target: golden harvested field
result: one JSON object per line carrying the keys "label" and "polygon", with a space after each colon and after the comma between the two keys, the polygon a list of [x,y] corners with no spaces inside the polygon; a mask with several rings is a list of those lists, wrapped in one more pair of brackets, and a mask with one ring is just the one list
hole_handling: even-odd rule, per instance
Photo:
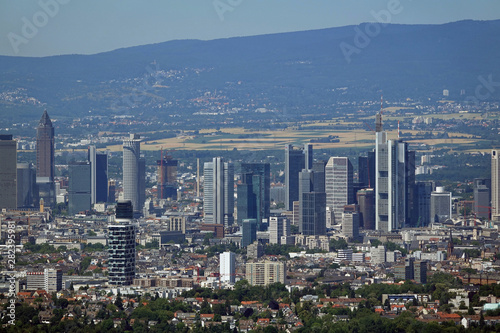
{"label": "golden harvested field", "polygon": [[[315,148],[319,149],[332,148],[352,148],[373,147],[375,136],[373,132],[364,130],[345,131],[307,130],[288,129],[285,131],[251,131],[240,128],[227,128],[218,133],[215,129],[208,129],[200,130],[200,135],[194,136],[180,136],[175,138],[171,138],[142,142],[141,149],[146,150],[174,149],[181,150],[230,150],[234,149],[243,150],[282,149],[285,144],[299,144],[308,142],[312,139],[328,137],[330,135],[338,136],[339,142],[317,142],[313,143]],[[475,141],[468,136],[460,133],[448,133],[450,138],[444,139],[431,139],[411,140],[410,143],[422,143],[431,145],[462,144],[469,144]],[[393,130],[388,132],[388,139],[397,139],[397,131]],[[122,151],[122,145],[113,145],[108,147],[111,151]],[[407,133],[418,134],[418,131],[404,131]]]}

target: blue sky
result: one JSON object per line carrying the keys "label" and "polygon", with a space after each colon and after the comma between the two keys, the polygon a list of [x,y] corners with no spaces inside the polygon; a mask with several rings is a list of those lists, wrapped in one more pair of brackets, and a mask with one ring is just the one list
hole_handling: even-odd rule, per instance
{"label": "blue sky", "polygon": [[64,54],[92,54],[124,47],[162,42],[177,39],[211,39],[292,31],[307,30],[356,24],[375,20],[371,13],[398,7],[397,14],[391,15],[390,22],[408,24],[437,24],[466,19],[489,20],[500,18],[500,1],[495,0],[221,0],[0,0],[0,55],[41,56]]}

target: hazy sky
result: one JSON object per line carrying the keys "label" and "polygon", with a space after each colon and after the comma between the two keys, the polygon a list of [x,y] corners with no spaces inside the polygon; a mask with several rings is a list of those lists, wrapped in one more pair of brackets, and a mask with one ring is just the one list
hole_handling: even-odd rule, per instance
{"label": "hazy sky", "polygon": [[500,1],[496,0],[222,0],[0,0],[0,55],[41,56],[64,54],[92,54],[124,47],[162,42],[175,39],[208,39],[314,29],[350,25],[375,20],[372,13],[394,8],[390,23],[426,23],[437,24],[466,19],[489,20],[500,18]]}

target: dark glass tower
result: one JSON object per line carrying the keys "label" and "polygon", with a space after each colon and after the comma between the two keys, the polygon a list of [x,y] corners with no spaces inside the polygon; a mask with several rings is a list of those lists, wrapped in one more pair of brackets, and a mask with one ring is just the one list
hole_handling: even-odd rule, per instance
{"label": "dark glass tower", "polygon": [[91,164],[91,194],[92,204],[104,202],[108,202],[108,157],[106,153],[97,152],[95,146],[90,146],[88,150],[88,160]]}
{"label": "dark glass tower", "polygon": [[167,199],[169,198],[173,200],[177,200],[177,171],[178,161],[167,155],[161,159],[157,161],[157,180],[158,188],[157,197],[160,199]]}
{"label": "dark glass tower", "polygon": [[88,162],[78,162],[69,165],[68,209],[68,214],[73,215],[82,212],[87,211],[91,209],[91,164]]}
{"label": "dark glass tower", "polygon": [[[303,149],[296,149],[291,145],[285,145],[285,183],[286,187],[285,200],[285,208],[289,211],[293,210],[293,201],[299,201],[299,196],[298,192],[299,188],[299,174],[304,168],[309,169],[305,164],[305,155]],[[312,159],[312,145],[310,150],[307,150],[308,154],[307,155],[308,161]]]}
{"label": "dark glass tower", "polygon": [[412,227],[425,227],[429,225],[431,221],[430,219],[431,201],[431,195],[434,190],[434,186],[433,182],[427,181],[429,182],[417,182],[415,188],[415,207],[417,214],[417,219],[415,223]]}
{"label": "dark glass tower", "polygon": [[17,163],[17,202],[18,208],[31,208],[35,206],[38,200],[38,194],[36,190],[36,169],[32,163]]}
{"label": "dark glass tower", "polygon": [[239,225],[245,219],[251,218],[256,219],[258,230],[261,230],[262,219],[268,219],[270,214],[270,167],[269,163],[241,163],[242,184],[238,184],[238,200],[237,204],[238,214],[238,221]]}
{"label": "dark glass tower", "polygon": [[301,222],[299,226],[299,232],[304,235],[326,235],[326,193],[316,192],[309,192],[307,193],[302,193],[300,213],[300,218]]}

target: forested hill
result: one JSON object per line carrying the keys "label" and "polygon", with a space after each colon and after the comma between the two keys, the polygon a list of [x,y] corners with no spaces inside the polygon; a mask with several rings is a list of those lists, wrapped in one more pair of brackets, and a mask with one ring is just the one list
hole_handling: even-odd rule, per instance
{"label": "forested hill", "polygon": [[[492,75],[492,81],[500,83],[500,20],[490,21],[462,21],[440,25],[396,25],[366,24],[318,30],[222,39],[208,41],[192,40],[180,40],[121,49],[94,55],[67,55],[38,58],[22,57],[0,57],[0,111],[4,112],[12,110],[22,112],[33,105],[51,110],[51,115],[85,114],[91,109],[95,114],[113,112],[113,102],[132,91],[139,90],[145,96],[133,105],[137,112],[150,109],[167,102],[179,103],[198,97],[208,91],[217,91],[236,103],[245,103],[260,96],[279,107],[300,105],[314,110],[314,106],[328,104],[340,100],[358,100],[379,96],[382,91],[387,98],[396,99],[438,97],[444,89],[450,90],[450,98],[462,98],[460,91],[465,89],[465,96],[473,94],[479,82],[477,77]],[[500,88],[493,85],[493,97],[500,97]],[[195,112],[187,105],[180,105],[188,112]],[[152,77],[145,85],[143,78]]]}

